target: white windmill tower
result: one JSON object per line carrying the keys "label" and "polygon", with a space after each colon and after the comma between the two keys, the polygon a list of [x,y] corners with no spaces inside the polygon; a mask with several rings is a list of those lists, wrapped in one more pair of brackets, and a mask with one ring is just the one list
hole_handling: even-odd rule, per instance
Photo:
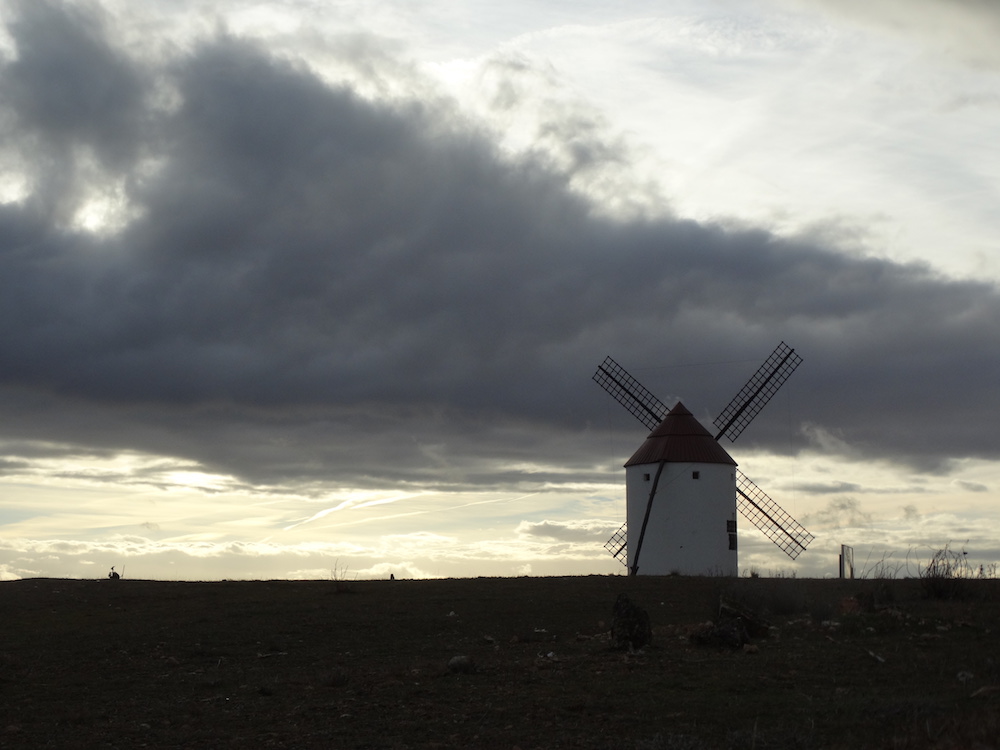
{"label": "white windmill tower", "polygon": [[643,574],[730,575],[738,574],[737,509],[793,560],[815,537],[735,468],[736,463],[717,440],[724,435],[734,441],[803,360],[782,342],[714,422],[719,431],[714,437],[680,402],[671,410],[608,356],[593,378],[652,431],[626,464],[627,515],[626,522],[605,546],[628,567],[631,575],[638,575],[640,553],[644,552],[642,570]]}

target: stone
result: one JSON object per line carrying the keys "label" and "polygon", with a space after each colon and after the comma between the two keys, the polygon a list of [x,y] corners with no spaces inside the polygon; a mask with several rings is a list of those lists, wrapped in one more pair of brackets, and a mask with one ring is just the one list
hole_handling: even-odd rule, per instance
{"label": "stone", "polygon": [[475,664],[471,657],[464,655],[458,655],[453,657],[449,660],[447,665],[450,672],[457,673],[471,673],[475,671]]}
{"label": "stone", "polygon": [[632,602],[625,593],[621,593],[614,603],[611,629],[612,643],[615,648],[626,650],[638,650],[651,643],[652,639],[652,633],[649,615],[645,610]]}

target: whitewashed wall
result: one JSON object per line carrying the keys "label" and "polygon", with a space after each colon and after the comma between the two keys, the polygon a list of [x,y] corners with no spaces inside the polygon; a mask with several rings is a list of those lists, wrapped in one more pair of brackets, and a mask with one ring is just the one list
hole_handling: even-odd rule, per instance
{"label": "whitewashed wall", "polygon": [[[731,550],[727,521],[736,522],[735,466],[725,464],[667,463],[660,477],[640,553],[638,574],[643,575],[738,575],[738,550]],[[628,552],[628,564],[631,569],[650,492],[657,472],[658,463],[626,467]],[[693,472],[698,472],[699,478],[693,479]]]}

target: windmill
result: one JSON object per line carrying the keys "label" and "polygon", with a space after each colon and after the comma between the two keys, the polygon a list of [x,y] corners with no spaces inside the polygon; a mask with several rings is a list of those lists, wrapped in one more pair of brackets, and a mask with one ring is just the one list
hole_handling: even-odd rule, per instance
{"label": "windmill", "polygon": [[626,464],[627,521],[604,546],[636,576],[645,537],[650,536],[657,541],[646,551],[644,573],[738,574],[736,509],[793,560],[802,552],[815,537],[736,468],[736,463],[718,441],[724,436],[734,442],[803,360],[782,341],[713,423],[719,432],[713,435],[680,403],[670,409],[609,356],[598,368],[593,378],[652,432]]}

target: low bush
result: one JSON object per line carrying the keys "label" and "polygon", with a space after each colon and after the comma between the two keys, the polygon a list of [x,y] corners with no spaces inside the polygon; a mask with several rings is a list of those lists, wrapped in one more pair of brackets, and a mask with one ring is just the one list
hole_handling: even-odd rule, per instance
{"label": "low bush", "polygon": [[955,600],[967,598],[971,592],[970,581],[996,578],[996,565],[975,567],[968,561],[968,552],[964,549],[960,552],[951,549],[949,544],[944,547],[935,553],[930,560],[920,571],[921,587],[925,597],[933,599]]}

